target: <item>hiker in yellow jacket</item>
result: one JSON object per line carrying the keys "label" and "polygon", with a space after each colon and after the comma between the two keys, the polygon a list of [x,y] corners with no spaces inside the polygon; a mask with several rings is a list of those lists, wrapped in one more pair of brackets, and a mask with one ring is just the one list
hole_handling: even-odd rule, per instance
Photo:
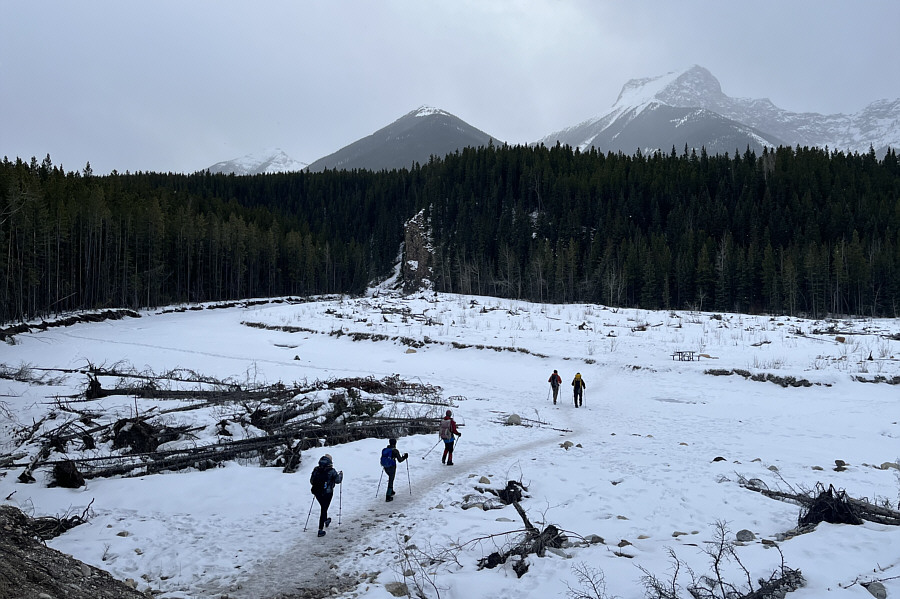
{"label": "hiker in yellow jacket", "polygon": [[572,382],[574,393],[574,398],[575,408],[579,407],[583,405],[583,391],[586,387],[583,379],[580,373],[576,373],[576,374]]}

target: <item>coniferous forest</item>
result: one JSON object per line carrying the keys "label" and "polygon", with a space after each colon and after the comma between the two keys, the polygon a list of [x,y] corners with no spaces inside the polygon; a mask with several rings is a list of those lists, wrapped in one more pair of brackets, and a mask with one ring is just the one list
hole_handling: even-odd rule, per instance
{"label": "coniferous forest", "polygon": [[40,318],[74,310],[121,307],[137,308],[179,303],[275,296],[362,292],[370,282],[391,273],[404,237],[404,223],[421,211],[430,226],[435,290],[551,302],[591,302],[616,306],[798,314],[892,316],[900,315],[900,166],[893,150],[884,157],[799,147],[711,156],[687,150],[643,156],[581,151],[559,147],[504,146],[469,149],[396,171],[333,171],[249,176],[147,173],[94,175],[89,168],[66,172],[47,157],[41,162],[4,159],[0,167],[1,322]]}

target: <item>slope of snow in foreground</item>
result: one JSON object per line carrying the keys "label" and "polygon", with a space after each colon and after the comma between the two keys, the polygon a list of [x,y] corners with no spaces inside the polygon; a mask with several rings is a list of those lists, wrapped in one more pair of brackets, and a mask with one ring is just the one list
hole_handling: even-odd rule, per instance
{"label": "slope of snow in foreground", "polygon": [[[168,313],[146,312],[141,318],[83,324],[20,335],[0,349],[0,362],[7,367],[64,368],[120,364],[158,373],[178,368],[243,382],[289,382],[399,374],[404,379],[440,386],[463,432],[452,467],[441,465],[436,434],[402,437],[397,446],[411,458],[398,469],[396,501],[385,504],[378,457],[384,440],[370,439],[304,452],[300,472],[291,475],[244,460],[211,470],[92,480],[78,490],[46,487],[47,473],[39,470],[36,484],[18,483],[19,469],[0,470],[0,498],[35,516],[79,514],[90,504],[93,518],[47,544],[163,597],[273,597],[306,588],[323,597],[333,586],[343,597],[388,598],[386,584],[426,572],[423,588],[427,597],[542,599],[589,591],[577,572],[592,572],[603,597],[644,598],[643,576],[670,580],[675,558],[683,565],[678,582],[686,588],[688,566],[696,577],[711,574],[710,546],[723,526],[729,543],[744,528],[756,537],[734,548],[748,575],[733,560],[724,565],[723,578],[743,591],[785,566],[801,570],[807,585],[790,595],[798,599],[868,597],[862,583],[883,579],[889,595],[900,595],[900,528],[868,522],[858,526],[821,524],[811,533],[783,538],[797,524],[800,508],[739,486],[740,479],[761,479],[769,488],[788,491],[832,485],[857,498],[899,500],[898,457],[898,386],[855,381],[900,375],[900,324],[895,320],[818,321],[733,314],[616,310],[594,305],[543,305],[478,297],[430,296],[323,300],[316,302]],[[517,541],[524,524],[512,505],[497,510],[461,509],[464,499],[483,486],[502,487],[507,480],[519,480],[529,489],[521,505],[537,528],[555,523],[574,543],[560,552],[526,558],[530,569],[519,579],[509,563],[479,571],[478,560]],[[4,454],[16,447],[15,431],[52,411],[57,398],[84,390],[85,377],[73,373],[51,386],[0,380],[0,440]],[[345,477],[330,512],[334,520],[325,537],[316,538],[317,506],[311,508],[308,473],[326,450]],[[743,377],[704,374],[707,369],[739,370],[807,380],[811,387],[787,387]],[[570,382],[579,371],[587,384],[583,409],[573,407]],[[133,397],[100,399],[126,416],[141,408]],[[547,380],[554,367],[564,378],[558,406],[551,404]],[[328,334],[338,329],[383,335],[381,342]],[[691,350],[709,356],[690,362],[672,361],[673,350]],[[294,328],[295,332],[247,327],[245,321]],[[430,341],[413,353],[397,337]],[[505,425],[510,413],[520,414],[530,426]],[[594,534],[604,542],[575,543]],[[404,556],[425,566],[400,565]],[[836,472],[835,459],[848,464]]]}

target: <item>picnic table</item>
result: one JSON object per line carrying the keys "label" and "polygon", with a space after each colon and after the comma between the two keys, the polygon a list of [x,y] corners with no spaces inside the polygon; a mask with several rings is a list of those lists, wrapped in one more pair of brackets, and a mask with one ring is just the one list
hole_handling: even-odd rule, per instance
{"label": "picnic table", "polygon": [[692,350],[674,350],[672,355],[673,361],[695,361],[695,352]]}

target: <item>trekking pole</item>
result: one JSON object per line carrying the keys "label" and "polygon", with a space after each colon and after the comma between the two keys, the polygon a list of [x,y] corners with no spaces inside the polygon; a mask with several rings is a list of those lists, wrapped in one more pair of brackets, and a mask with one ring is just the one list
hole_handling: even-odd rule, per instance
{"label": "trekking pole", "polygon": [[342,492],[343,486],[341,483],[339,493],[339,510],[338,525],[339,527],[341,523],[342,505]]}
{"label": "trekking pole", "polygon": [[551,399],[550,398],[551,389],[548,389],[547,400]]}
{"label": "trekking pole", "polygon": [[438,441],[423,457],[422,455],[422,459],[425,459],[437,446],[441,441],[440,437]]}
{"label": "trekking pole", "polygon": [[307,531],[308,523],[310,517],[313,504],[315,500],[315,496],[314,496],[312,501],[311,502],[308,515],[303,531]]}
{"label": "trekking pole", "polygon": [[410,495],[412,495],[411,486],[411,482],[409,470],[409,464],[407,459],[406,463],[407,463],[408,483],[409,487]]}
{"label": "trekking pole", "polygon": [[384,473],[384,469],[382,468],[381,474],[376,492],[376,498],[377,498],[380,492],[380,487],[381,481],[383,477]]}

